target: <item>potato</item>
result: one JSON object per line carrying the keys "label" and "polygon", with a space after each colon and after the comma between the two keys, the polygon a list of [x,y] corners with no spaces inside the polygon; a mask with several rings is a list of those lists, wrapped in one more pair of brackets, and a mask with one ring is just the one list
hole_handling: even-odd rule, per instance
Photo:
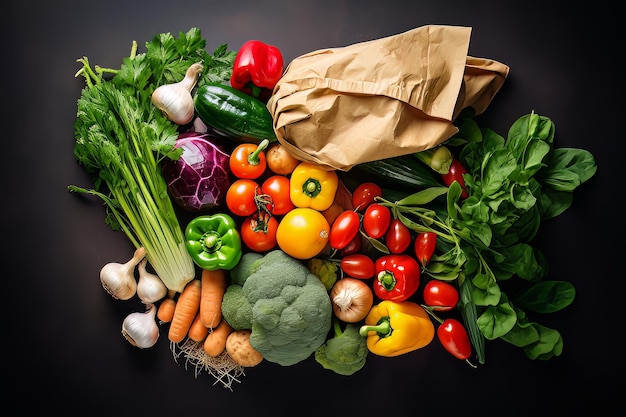
{"label": "potato", "polygon": [[288,175],[292,173],[295,168],[301,161],[297,159],[288,152],[282,144],[275,142],[265,151],[266,157],[267,165],[272,172],[283,175]]}
{"label": "potato", "polygon": [[245,367],[252,367],[257,365],[264,359],[261,353],[254,349],[250,343],[251,330],[236,330],[229,335],[226,342],[226,350],[230,357],[239,365]]}

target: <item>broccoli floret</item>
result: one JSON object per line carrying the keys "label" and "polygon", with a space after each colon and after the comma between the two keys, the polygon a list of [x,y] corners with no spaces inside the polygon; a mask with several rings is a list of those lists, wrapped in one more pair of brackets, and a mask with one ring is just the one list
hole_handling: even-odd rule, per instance
{"label": "broccoli floret", "polygon": [[244,295],[242,286],[235,284],[231,284],[227,288],[222,301],[222,316],[234,330],[249,330],[252,326],[252,306]]}
{"label": "broccoli floret", "polygon": [[230,288],[238,284],[230,284],[227,293],[231,292],[238,297],[224,297],[222,312],[226,321],[234,327],[228,317],[237,317],[236,309],[242,308],[242,302],[237,300],[240,296],[246,299],[251,307],[251,333],[250,344],[263,355],[264,359],[285,366],[293,365],[311,356],[319,346],[323,344],[331,327],[332,313],[332,305],[325,287],[317,277],[311,273],[301,261],[288,255],[280,249],[266,253],[262,258],[248,264],[248,277],[241,271],[244,283],[239,291]]}
{"label": "broccoli floret", "polygon": [[262,254],[254,252],[248,252],[243,255],[238,263],[234,268],[230,270],[230,276],[232,284],[237,284],[242,286],[247,278],[253,271],[255,267],[254,264],[256,261],[263,258]]}
{"label": "broccoli floret", "polygon": [[359,334],[359,326],[348,323],[342,332],[340,321],[336,317],[333,321],[334,337],[329,339],[315,351],[315,359],[319,363],[326,369],[334,371],[338,374],[348,376],[353,374],[362,369],[365,364],[368,353],[366,338]]}

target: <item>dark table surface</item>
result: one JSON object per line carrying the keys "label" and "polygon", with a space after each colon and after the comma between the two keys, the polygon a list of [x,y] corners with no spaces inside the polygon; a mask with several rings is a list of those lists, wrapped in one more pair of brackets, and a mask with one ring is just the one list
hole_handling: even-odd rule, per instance
{"label": "dark table surface", "polygon": [[[624,79],[622,61],[624,26],[616,7],[600,0],[579,7],[570,2],[512,1],[272,1],[125,1],[85,2],[63,0],[39,4],[11,1],[3,16],[3,72],[10,99],[4,102],[4,158],[2,170],[5,301],[9,303],[3,343],[4,407],[37,414],[82,415],[258,415],[374,413],[449,416],[464,412],[487,415],[614,415],[623,367],[620,344],[624,273],[621,261],[623,223],[621,206],[624,130]],[[164,334],[153,349],[141,350],[130,346],[120,335],[121,320],[137,306],[114,301],[102,290],[97,273],[106,262],[127,260],[132,248],[124,235],[106,228],[102,205],[88,203],[65,190],[69,183],[89,184],[86,174],[73,158],[73,124],[83,79],[73,78],[80,65],[75,60],[85,55],[96,65],[115,67],[128,55],[132,39],[142,45],[160,32],[178,33],[199,26],[210,50],[225,42],[234,50],[246,40],[258,38],[281,48],[286,61],[316,49],[346,45],[402,32],[425,24],[446,24],[473,27],[469,55],[491,58],[511,66],[510,76],[480,121],[503,135],[515,119],[532,111],[550,117],[556,125],[556,146],[588,149],[596,158],[598,173],[575,192],[573,206],[561,216],[542,225],[536,245],[546,253],[551,278],[573,281],[578,292],[575,302],[565,310],[537,320],[560,331],[564,340],[563,354],[548,361],[532,361],[519,349],[499,341],[488,342],[486,364],[477,370],[453,359],[435,343],[416,353],[388,359],[370,355],[364,370],[346,378],[325,370],[312,359],[288,368],[269,363],[246,369],[245,376],[229,390],[175,362]],[[618,382],[608,382],[606,374],[615,376]]]}

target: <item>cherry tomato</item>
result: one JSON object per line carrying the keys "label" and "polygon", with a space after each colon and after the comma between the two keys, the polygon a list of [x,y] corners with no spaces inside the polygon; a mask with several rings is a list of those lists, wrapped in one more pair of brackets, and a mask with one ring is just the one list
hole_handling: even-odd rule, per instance
{"label": "cherry tomato", "polygon": [[289,255],[298,259],[309,259],[319,254],[325,248],[328,243],[329,233],[330,228],[326,219],[319,211],[309,208],[301,208],[297,207],[285,214],[279,223],[276,236],[278,246]]}
{"label": "cherry tomato", "polygon": [[241,178],[255,179],[260,177],[265,172],[267,165],[266,156],[264,150],[268,143],[264,141],[260,144],[248,143],[244,143],[237,146],[232,152],[229,160],[229,164],[231,171],[236,177]]}
{"label": "cherry tomato", "polygon": [[414,247],[414,251],[416,256],[422,267],[425,267],[430,261],[436,249],[436,243],[437,237],[436,233],[432,232],[422,232],[417,235],[415,240]]}
{"label": "cherry tomato", "polygon": [[370,237],[376,239],[383,237],[389,228],[391,221],[391,212],[389,208],[377,203],[372,203],[366,209],[362,220],[363,228],[366,234]]}
{"label": "cherry tomato", "polygon": [[264,181],[261,187],[263,195],[264,193],[271,197],[272,203],[268,208],[273,215],[283,215],[295,207],[290,198],[290,182],[288,177],[281,175],[272,175]]}
{"label": "cherry tomato", "polygon": [[345,248],[355,237],[359,233],[360,223],[360,217],[354,210],[345,210],[336,218],[331,227],[330,232],[329,241],[331,248],[339,250]]}
{"label": "cherry tomato", "polygon": [[432,306],[434,310],[441,311],[449,311],[456,307],[459,300],[459,292],[455,286],[447,282],[435,279],[431,279],[425,286],[423,292],[424,303],[428,306]]}
{"label": "cherry tomato", "polygon": [[467,332],[463,325],[458,320],[451,318],[446,318],[437,329],[437,335],[439,340],[446,350],[455,357],[462,360],[467,360],[470,356],[472,352],[472,346]]}
{"label": "cherry tomato", "polygon": [[447,174],[442,175],[442,179],[447,186],[450,186],[454,180],[458,182],[462,189],[461,198],[464,199],[468,197],[467,188],[462,174],[467,174],[467,170],[461,163],[458,159],[454,158]]}
{"label": "cherry tomato", "polygon": [[259,184],[255,180],[249,179],[236,179],[231,185],[227,191],[226,198],[226,204],[229,210],[235,215],[243,217],[249,216],[258,211],[258,209],[256,197],[260,190]]}
{"label": "cherry tomato", "polygon": [[381,187],[374,183],[370,182],[365,182],[356,187],[352,194],[352,204],[356,211],[361,212],[365,211],[368,206],[375,201],[375,197],[382,196],[382,191]]}
{"label": "cherry tomato", "polygon": [[398,219],[392,219],[389,227],[385,235],[385,243],[390,252],[396,254],[404,252],[410,245],[412,240],[410,229],[406,226]]}
{"label": "cherry tomato", "polygon": [[357,233],[357,234],[348,245],[341,249],[339,253],[341,257],[343,257],[360,252],[362,245],[362,237],[360,233]]}
{"label": "cherry tomato", "polygon": [[344,273],[351,277],[361,279],[367,279],[372,278],[375,274],[375,263],[370,257],[364,254],[354,254],[343,257],[341,260],[340,267]]}
{"label": "cherry tomato", "polygon": [[277,244],[276,233],[278,226],[278,222],[275,217],[266,212],[259,212],[261,213],[256,213],[244,219],[241,226],[241,236],[242,240],[248,248],[255,252],[265,252],[275,248]]}

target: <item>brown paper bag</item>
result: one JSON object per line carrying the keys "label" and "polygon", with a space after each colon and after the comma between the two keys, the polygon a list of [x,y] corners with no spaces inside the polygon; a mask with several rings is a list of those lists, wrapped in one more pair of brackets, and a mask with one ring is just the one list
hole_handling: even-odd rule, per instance
{"label": "brown paper bag", "polygon": [[388,37],[343,47],[315,51],[296,58],[287,67],[267,105],[272,115],[278,140],[298,159],[315,162],[329,169],[348,170],[356,164],[425,150],[436,146],[456,133],[458,129],[451,123],[462,109],[471,106],[479,114],[484,111],[508,75],[509,67],[494,60],[468,57],[471,28],[463,27],[429,25]]}

